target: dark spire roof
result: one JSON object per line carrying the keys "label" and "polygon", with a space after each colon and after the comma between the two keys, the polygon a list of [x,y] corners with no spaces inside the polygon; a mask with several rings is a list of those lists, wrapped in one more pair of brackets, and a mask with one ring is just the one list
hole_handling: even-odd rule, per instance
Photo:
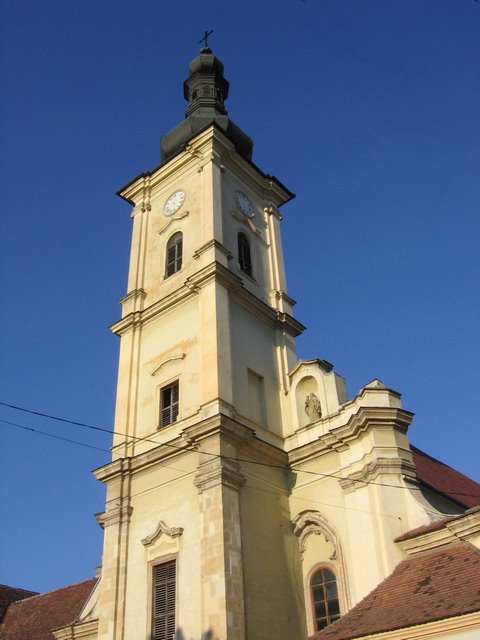
{"label": "dark spire roof", "polygon": [[180,151],[184,144],[196,134],[212,124],[217,125],[230,139],[235,145],[237,152],[247,159],[251,161],[253,142],[240,128],[236,126],[228,116],[224,103],[228,96],[229,83],[223,76],[224,64],[215,56],[210,48],[206,46],[200,50],[200,54],[189,63],[189,76],[184,83],[184,97],[189,103],[185,113],[187,118],[161,138],[161,147],[162,161],[166,160]]}

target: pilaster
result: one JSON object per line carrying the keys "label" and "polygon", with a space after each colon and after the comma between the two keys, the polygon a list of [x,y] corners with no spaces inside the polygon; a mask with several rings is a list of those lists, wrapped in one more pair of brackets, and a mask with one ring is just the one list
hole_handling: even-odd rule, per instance
{"label": "pilaster", "polygon": [[[217,427],[205,437],[200,436],[201,446],[200,462],[194,482],[200,494],[201,534],[201,587],[202,609],[202,630],[206,632],[210,631],[217,640],[245,640],[245,614],[242,560],[241,519],[239,494],[245,480],[235,459],[237,444],[251,437],[251,433],[233,428],[229,429],[226,421],[220,420]],[[222,423],[225,428],[224,433],[221,427]]]}
{"label": "pilaster", "polygon": [[100,614],[98,626],[98,640],[125,640],[125,609],[130,519],[133,511],[131,504],[131,476],[130,459],[120,459],[112,470],[107,489],[106,511],[97,518],[104,530],[104,540],[103,561],[99,607]]}

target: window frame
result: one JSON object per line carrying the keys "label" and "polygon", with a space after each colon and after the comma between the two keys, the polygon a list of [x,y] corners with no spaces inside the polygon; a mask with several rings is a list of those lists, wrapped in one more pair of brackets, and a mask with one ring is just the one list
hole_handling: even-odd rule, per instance
{"label": "window frame", "polygon": [[[171,235],[167,241],[165,252],[165,273],[164,278],[166,279],[181,271],[183,264],[183,247],[184,241],[183,234],[181,231],[177,231]],[[169,260],[169,251],[173,248],[174,250],[174,256],[173,260]],[[174,267],[173,268],[170,273],[170,267]],[[181,250],[177,250],[179,246]]]}
{"label": "window frame", "polygon": [[[240,272],[245,275],[250,279],[255,280],[254,271],[254,265],[252,243],[248,235],[243,230],[237,231],[237,246],[238,264]],[[247,266],[249,266],[249,271],[244,269],[242,266],[244,256],[241,255],[241,246],[240,239],[241,237],[245,239],[248,252],[249,262]]]}
{"label": "window frame", "polygon": [[[175,378],[159,387],[159,397],[157,406],[159,407],[158,429],[164,429],[179,421],[180,409],[180,382],[179,378]],[[168,405],[164,407],[164,392],[170,389],[175,389],[176,386],[177,398],[175,402],[175,394],[172,392],[172,402]],[[170,413],[168,422],[164,423],[163,416],[164,410],[168,408]]]}
{"label": "window frame", "polygon": [[[314,567],[309,576],[308,581],[308,587],[313,628],[313,633],[318,633],[340,618],[342,614],[342,602],[341,595],[339,591],[339,580],[335,571],[331,566],[325,564],[321,564]],[[336,589],[336,599],[338,609],[338,613],[330,614],[328,603],[335,600],[327,597],[326,589],[325,585],[333,581],[325,581],[323,573],[329,572],[334,578]],[[315,605],[323,602],[325,606],[325,616],[316,616],[316,609]],[[314,588],[322,587],[323,593],[323,600],[315,600],[314,593]],[[314,577],[320,572],[322,572],[322,582],[316,585],[312,584]],[[318,628],[318,621],[325,620],[326,624]]]}
{"label": "window frame", "polygon": [[149,591],[150,596],[149,601],[150,612],[148,617],[149,625],[148,637],[154,640],[156,640],[155,631],[155,620],[160,617],[155,615],[156,587],[156,578],[155,574],[157,567],[170,564],[174,564],[175,570],[175,576],[173,581],[174,593],[174,603],[173,607],[174,625],[174,632],[170,635],[165,634],[165,640],[174,640],[177,629],[179,626],[178,617],[179,613],[178,602],[178,581],[179,571],[178,554],[169,554],[169,555],[158,558],[148,563],[149,581],[150,586]]}

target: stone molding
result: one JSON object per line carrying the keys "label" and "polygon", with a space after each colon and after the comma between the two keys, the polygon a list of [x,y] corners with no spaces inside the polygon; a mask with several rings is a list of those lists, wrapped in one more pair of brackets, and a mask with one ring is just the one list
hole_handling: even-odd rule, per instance
{"label": "stone molding", "polygon": [[186,170],[200,170],[203,165],[212,161],[213,155],[223,158],[222,162],[226,170],[232,170],[237,176],[242,177],[247,181],[253,181],[264,192],[264,198],[268,205],[278,207],[288,201],[295,196],[278,180],[272,176],[265,174],[257,167],[234,151],[235,147],[229,139],[217,126],[213,124],[192,137],[186,144],[185,150],[150,171],[139,175],[117,192],[119,196],[135,206],[137,200],[147,201],[143,195],[147,187],[149,193],[173,176],[178,175]]}
{"label": "stone molding", "polygon": [[122,305],[133,300],[135,301],[139,300],[143,301],[146,297],[147,294],[143,288],[137,288],[139,289],[134,289],[129,292],[118,302]]}
{"label": "stone molding", "polygon": [[123,506],[117,506],[107,510],[107,511],[97,515],[96,517],[97,521],[103,529],[108,526],[109,526],[121,523],[129,522],[131,518],[133,511],[133,507],[128,505]]}
{"label": "stone molding", "polygon": [[197,451],[201,454],[200,447],[202,442],[210,438],[220,436],[225,443],[229,443],[241,448],[247,446],[249,453],[257,453],[259,458],[279,464],[287,464],[287,454],[273,445],[255,437],[254,430],[222,414],[218,414],[184,428],[180,435],[165,443],[161,442],[146,451],[131,457],[117,459],[95,470],[94,474],[97,479],[105,483],[127,474],[134,473],[173,458],[184,453]]}
{"label": "stone molding", "polygon": [[449,520],[445,521],[442,526],[432,531],[420,532],[416,535],[412,534],[412,538],[402,539],[395,540],[406,554],[411,555],[440,547],[461,540],[467,541],[470,539],[480,535],[480,508],[473,511],[469,510],[460,516],[454,516]]}
{"label": "stone molding", "polygon": [[480,612],[475,612],[460,616],[450,617],[424,624],[388,631],[366,636],[362,636],[362,640],[436,640],[442,637],[454,634],[453,638],[458,638],[463,637],[459,634],[473,630],[480,629]]}
{"label": "stone molding", "polygon": [[132,459],[128,457],[129,458],[119,458],[93,471],[94,476],[100,481],[102,482],[126,475],[131,471],[131,463]]}
{"label": "stone molding", "polygon": [[288,374],[291,379],[299,370],[308,366],[318,366],[323,372],[330,373],[333,369],[334,365],[325,360],[317,358],[306,360],[305,359],[299,360],[296,365]]}
{"label": "stone molding", "polygon": [[307,537],[313,533],[317,535],[323,534],[327,542],[331,542],[334,547],[336,557],[340,549],[340,543],[336,532],[326,519],[317,511],[305,511],[298,514],[293,521],[294,527],[294,535],[298,536],[300,550],[303,554],[305,550]]}
{"label": "stone molding", "polygon": [[221,252],[226,256],[227,260],[231,260],[233,258],[233,254],[222,244],[218,240],[213,239],[206,243],[196,250],[193,254],[193,259],[198,260],[202,254],[212,248]]}
{"label": "stone molding", "polygon": [[187,210],[175,215],[171,216],[169,220],[156,232],[160,235],[161,235],[170,227],[173,222],[181,220],[189,216],[190,212],[191,211]]}
{"label": "stone molding", "polygon": [[342,544],[336,530],[324,516],[318,511],[309,510],[301,512],[295,517],[293,521],[294,529],[293,534],[298,537],[300,550],[303,556],[306,546],[307,538],[311,535],[323,535],[327,542],[331,542],[334,548],[334,552],[330,559],[338,562],[338,578],[341,588],[341,592],[344,598],[345,610],[350,609],[350,598],[349,587],[346,568],[345,557]]}
{"label": "stone molding", "polygon": [[276,218],[280,221],[284,219],[283,218],[281,214],[277,208],[272,206],[264,207],[264,209],[263,210],[265,214],[274,216]]}
{"label": "stone molding", "polygon": [[183,353],[176,354],[170,357],[165,359],[151,372],[150,376],[155,376],[162,367],[168,363],[173,361],[182,360],[187,356],[187,354],[182,352]]}
{"label": "stone molding", "polygon": [[346,424],[335,427],[323,434],[317,435],[316,439],[288,451],[290,464],[297,464],[319,455],[333,451],[342,451],[348,448],[349,442],[357,438],[362,434],[376,429],[397,430],[402,434],[406,433],[413,417],[413,413],[394,407],[365,407],[361,406],[355,414],[350,417]]}
{"label": "stone molding", "polygon": [[183,533],[184,530],[183,527],[168,527],[164,521],[160,520],[154,532],[141,540],[141,541],[144,546],[148,546],[155,542],[157,539],[163,535],[165,535],[173,539],[180,537]]}
{"label": "stone molding", "polygon": [[88,621],[80,622],[52,631],[52,633],[56,640],[90,640],[93,638],[97,638],[98,634],[98,619]]}
{"label": "stone molding", "polygon": [[197,488],[200,495],[204,491],[221,485],[239,492],[241,488],[245,483],[246,479],[244,475],[237,470],[231,463],[226,462],[219,458],[214,460],[200,465],[198,472],[194,479],[194,484]]}
{"label": "stone molding", "polygon": [[218,262],[213,262],[186,279],[183,285],[175,291],[141,311],[132,312],[114,323],[109,327],[112,332],[120,336],[136,325],[146,323],[154,319],[165,310],[172,308],[177,304],[182,303],[191,296],[198,294],[202,287],[213,281],[225,287],[236,301],[273,327],[283,330],[294,336],[298,336],[305,330],[304,326],[288,314],[279,312],[258,298],[244,287],[240,278]]}
{"label": "stone molding", "polygon": [[262,242],[266,247],[269,244],[262,238],[262,234],[260,229],[254,224],[250,218],[241,214],[236,211],[231,212],[232,217],[243,224],[253,232]]}
{"label": "stone molding", "polygon": [[416,476],[415,465],[411,462],[402,458],[391,458],[379,457],[364,465],[361,469],[350,474],[339,480],[340,486],[348,493],[367,486],[369,482],[374,481],[380,474],[384,474],[406,476],[411,479],[415,480]]}
{"label": "stone molding", "polygon": [[274,299],[277,303],[281,301],[282,303],[283,301],[287,304],[292,307],[296,305],[296,301],[283,291],[278,289],[272,289],[269,293],[270,299]]}
{"label": "stone molding", "polygon": [[216,414],[214,416],[185,428],[182,432],[182,436],[191,444],[200,444],[202,440],[216,436],[221,436],[222,440],[236,446],[242,446],[252,440],[255,434],[253,430],[222,414]]}

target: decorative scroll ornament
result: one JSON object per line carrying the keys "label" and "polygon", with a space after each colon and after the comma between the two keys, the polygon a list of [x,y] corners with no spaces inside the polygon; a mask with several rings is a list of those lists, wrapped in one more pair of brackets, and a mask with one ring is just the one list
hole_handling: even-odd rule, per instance
{"label": "decorative scroll ornament", "polygon": [[155,532],[141,540],[141,541],[144,546],[148,546],[155,542],[160,536],[164,534],[173,539],[179,537],[183,534],[184,529],[181,527],[168,527],[164,521],[160,520]]}

